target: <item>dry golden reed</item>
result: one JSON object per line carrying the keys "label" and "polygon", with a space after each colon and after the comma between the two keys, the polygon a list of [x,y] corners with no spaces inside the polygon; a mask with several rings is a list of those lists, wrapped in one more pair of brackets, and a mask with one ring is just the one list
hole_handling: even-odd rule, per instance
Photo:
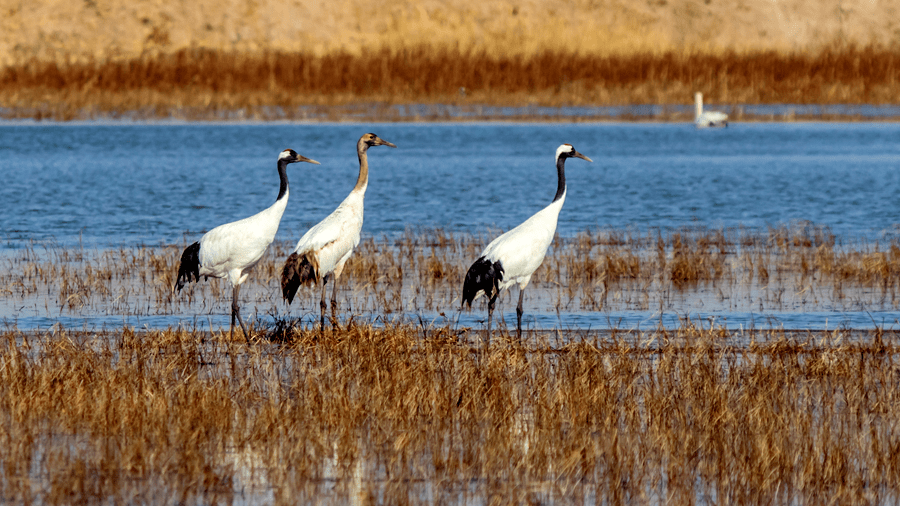
{"label": "dry golden reed", "polygon": [[[542,266],[535,273],[526,295],[529,309],[537,314],[561,311],[647,310],[690,311],[686,299],[701,297],[708,308],[747,311],[784,311],[859,310],[860,304],[871,310],[894,310],[900,303],[900,244],[895,242],[841,243],[825,227],[775,227],[764,231],[688,229],[664,233],[656,230],[642,234],[620,230],[587,231],[570,238],[556,238]],[[183,244],[98,251],[55,247],[18,249],[0,260],[0,294],[20,311],[42,314],[195,315],[200,318],[229,313],[230,292],[225,281],[213,279],[190,285],[177,295],[171,292]],[[460,307],[460,293],[466,271],[495,233],[476,235],[435,230],[411,230],[395,237],[365,238],[347,264],[338,286],[339,318],[427,314],[452,316]],[[277,241],[264,257],[240,292],[249,316],[290,312],[295,318],[318,312],[319,288],[303,287],[292,307],[281,301],[280,272],[292,244]],[[516,290],[501,294],[501,307],[515,303]]]}
{"label": "dry golden reed", "polygon": [[0,496],[5,502],[55,504],[90,503],[306,503],[547,503],[552,502],[693,504],[710,500],[732,504],[860,503],[883,504],[900,500],[900,449],[897,338],[894,334],[826,332],[791,334],[780,331],[736,333],[687,321],[678,329],[636,333],[539,335],[523,342],[501,340],[485,353],[473,344],[479,337],[447,327],[348,325],[323,335],[298,329],[278,343],[260,342],[250,348],[224,334],[174,330],[32,333],[7,330],[0,335]]}
{"label": "dry golden reed", "polygon": [[[339,293],[342,309],[335,327],[322,334],[295,318],[319,299],[315,288],[300,293],[290,318],[278,314],[256,323],[253,347],[223,331],[184,329],[72,331],[56,325],[52,331],[21,332],[9,321],[0,333],[0,500],[5,503],[337,503],[718,503],[741,504],[853,503],[882,504],[900,501],[900,383],[900,342],[891,330],[849,331],[734,330],[685,318],[677,328],[595,331],[578,330],[530,331],[521,342],[502,332],[485,351],[480,327],[431,322],[395,323],[387,315],[456,310],[464,272],[490,237],[439,230],[411,230],[395,237],[365,238],[345,269]],[[722,304],[833,308],[842,304],[897,307],[900,243],[842,243],[827,228],[805,225],[754,231],[693,229],[670,231],[589,230],[570,238],[557,237],[529,289],[529,306],[537,309],[677,308],[685,293],[720,298]],[[97,250],[36,245],[7,253],[0,263],[0,297],[17,308],[45,304],[45,314],[228,314],[230,291],[221,280],[192,284],[175,297],[171,289],[182,245]],[[280,308],[279,268],[292,245],[279,242],[270,249],[242,291],[245,306],[266,313]],[[377,324],[357,323],[364,314],[380,315]]]}
{"label": "dry golden reed", "polygon": [[[689,104],[695,91],[704,91],[710,101],[728,104],[754,103],[895,104],[900,93],[900,49],[892,46],[834,46],[815,52],[782,53],[777,51],[696,53],[644,53],[600,56],[547,51],[517,56],[501,56],[485,52],[427,47],[362,52],[358,55],[336,53],[319,56],[287,52],[233,53],[198,49],[142,56],[131,60],[65,64],[33,60],[0,69],[0,102],[5,116],[67,119],[125,114],[140,117],[184,116],[188,118],[255,117],[260,119],[326,117],[341,112],[327,107],[354,104],[421,104],[568,105]],[[391,118],[397,112],[377,107],[366,109],[371,116]]]}

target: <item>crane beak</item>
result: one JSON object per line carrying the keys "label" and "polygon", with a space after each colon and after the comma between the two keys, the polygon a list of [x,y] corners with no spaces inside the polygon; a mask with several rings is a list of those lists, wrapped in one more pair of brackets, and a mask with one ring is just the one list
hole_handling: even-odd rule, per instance
{"label": "crane beak", "polygon": [[580,158],[589,162],[594,162],[590,158],[574,150],[571,156],[574,157]]}
{"label": "crane beak", "polygon": [[390,142],[384,140],[378,137],[375,138],[373,146],[374,145],[383,145],[388,146],[392,148],[398,147],[394,144]]}
{"label": "crane beak", "polygon": [[298,154],[297,157],[297,161],[300,162],[306,162],[318,165],[321,163],[317,161]]}

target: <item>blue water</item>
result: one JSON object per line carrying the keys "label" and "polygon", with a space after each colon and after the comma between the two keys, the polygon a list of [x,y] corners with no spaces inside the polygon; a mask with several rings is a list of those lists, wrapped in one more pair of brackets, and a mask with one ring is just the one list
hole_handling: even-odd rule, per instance
{"label": "blue water", "polygon": [[[550,120],[592,119],[598,121],[626,118],[651,120],[679,115],[693,118],[694,105],[679,105],[637,104],[617,106],[571,106],[557,107],[532,105],[512,107],[506,106],[489,106],[478,104],[418,104],[408,105],[400,104],[391,106],[364,106],[350,105],[339,109],[344,117],[363,116],[371,117],[380,113],[408,121],[417,117],[430,118],[469,118],[475,120],[482,118],[544,118]],[[708,109],[727,113],[732,118],[764,118],[823,117],[855,119],[897,119],[900,115],[900,106],[895,105],[847,104],[707,104]],[[295,113],[310,119],[326,118],[335,111],[318,106],[300,107]]]}
{"label": "blue water", "polygon": [[[631,311],[577,312],[546,313],[528,308],[523,317],[523,329],[543,333],[555,331],[590,331],[616,329],[639,333],[652,331],[661,327],[671,329],[690,323],[704,328],[723,327],[733,331],[746,331],[754,329],[777,329],[809,331],[868,330],[879,328],[890,331],[900,331],[900,311],[828,311],[804,312],[686,311],[681,312]],[[75,330],[120,329],[125,325],[141,330],[174,327],[189,329],[228,329],[231,316],[225,311],[214,314],[144,315],[102,315],[98,314],[22,316],[5,315],[0,321],[0,329],[30,329],[49,330],[60,328]],[[406,322],[429,329],[443,327],[485,329],[486,312],[477,308],[471,312],[460,313],[455,311],[442,315],[431,313],[396,315],[355,315],[352,321],[379,324],[387,322]],[[514,303],[495,311],[494,329],[501,317],[505,322],[504,332],[515,334],[516,317]],[[271,328],[273,321],[270,314],[258,311],[263,307],[243,312],[248,323],[252,321],[256,327]],[[311,311],[294,311],[290,318],[300,318],[303,326],[317,329],[318,315]],[[346,315],[341,321],[348,322]]]}
{"label": "blue water", "polygon": [[399,233],[409,226],[443,227],[455,231],[481,231],[490,225],[508,229],[548,203],[557,189],[553,155],[558,144],[568,142],[595,161],[591,164],[575,159],[567,164],[569,191],[558,229],[564,237],[592,227],[671,228],[691,226],[763,228],[802,219],[831,227],[837,236],[876,239],[897,235],[900,221],[900,123],[774,123],[736,124],[722,130],[697,130],[688,124],[520,124],[498,123],[395,124],[10,124],[0,125],[0,203],[0,241],[13,248],[33,240],[92,246],[181,243],[185,235],[191,240],[215,225],[253,214],[272,203],[279,189],[274,160],[288,146],[323,163],[319,166],[300,164],[290,166],[291,198],[278,237],[289,240],[329,213],[354,185],[358,169],[354,142],[368,130],[398,145],[398,149],[374,148],[370,151],[371,177],[367,194],[364,233],[375,235]]}
{"label": "blue water", "polygon": [[[371,148],[364,235],[397,234],[410,227],[442,227],[450,231],[485,232],[488,227],[508,229],[548,204],[556,190],[555,149],[566,141],[594,160],[592,164],[574,158],[567,163],[569,190],[557,229],[565,237],[590,228],[675,229],[687,226],[759,228],[806,221],[829,227],[840,239],[891,240],[900,235],[900,123],[737,123],[726,129],[696,130],[691,124],[477,123],[296,124],[122,123],[45,124],[26,122],[0,124],[0,249],[18,249],[33,242],[103,248],[192,242],[213,226],[248,216],[272,204],[279,188],[274,162],[281,149],[292,148],[323,163],[290,165],[291,197],[277,238],[291,241],[334,209],[353,186],[359,170],[354,145],[361,134],[371,130],[399,148]],[[900,313],[890,308],[842,313],[823,308],[823,312],[763,314],[732,310],[679,313],[630,312],[525,314],[530,328],[652,328],[659,324],[676,325],[679,317],[714,318],[730,327],[850,328],[900,327]],[[227,310],[197,319],[192,315],[135,316],[42,314],[0,314],[0,319],[27,328],[47,328],[55,321],[69,327],[117,325],[160,326],[182,323],[228,325]],[[480,326],[484,316],[477,312],[463,315],[462,325]],[[500,308],[509,325],[515,322],[514,307]]]}

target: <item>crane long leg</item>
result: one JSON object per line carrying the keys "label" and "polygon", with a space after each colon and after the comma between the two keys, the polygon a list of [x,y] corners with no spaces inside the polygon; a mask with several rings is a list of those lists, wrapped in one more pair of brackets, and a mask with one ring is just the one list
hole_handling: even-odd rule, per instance
{"label": "crane long leg", "polygon": [[332,281],[333,282],[331,301],[331,308],[333,324],[336,322],[337,298],[336,296],[337,286],[337,281],[338,279],[336,275]]}
{"label": "crane long leg", "polygon": [[238,304],[239,292],[240,285],[235,285],[233,288],[232,317],[230,332],[230,338],[233,338],[233,332],[235,317],[236,317],[242,329],[243,333],[248,345],[250,344],[249,333],[240,315],[240,308]]}
{"label": "crane long leg", "polygon": [[486,336],[485,341],[485,346],[489,348],[491,336],[492,320],[492,315],[496,302],[497,296],[496,294],[489,299],[488,308],[488,320]]}
{"label": "crane long leg", "polygon": [[323,276],[323,281],[320,305],[321,312],[320,323],[322,333],[324,334],[325,318],[325,313],[327,308],[326,297],[326,288],[329,276]]}
{"label": "crane long leg", "polygon": [[522,332],[521,327],[521,323],[523,312],[523,302],[524,288],[520,288],[519,292],[519,296],[518,303],[516,311],[517,315],[517,338],[521,340],[521,334]]}

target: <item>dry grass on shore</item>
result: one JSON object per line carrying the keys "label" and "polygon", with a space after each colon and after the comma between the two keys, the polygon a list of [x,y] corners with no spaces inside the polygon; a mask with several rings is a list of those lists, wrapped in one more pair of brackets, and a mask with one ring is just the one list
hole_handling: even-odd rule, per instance
{"label": "dry grass on shore", "polygon": [[900,410],[897,338],[877,331],[863,335],[827,332],[792,335],[778,330],[738,335],[689,323],[677,330],[599,335],[558,347],[538,335],[523,343],[501,341],[483,355],[450,328],[433,329],[423,338],[422,328],[351,326],[320,336],[304,331],[281,343],[258,343],[250,349],[222,334],[166,330],[137,333],[130,328],[98,333],[62,332],[36,335],[7,330],[0,335],[0,498],[3,502],[48,504],[176,502],[180,504],[251,503],[293,504],[310,501],[329,503],[543,503],[550,502],[694,504],[700,502],[742,504],[853,503],[883,504],[900,500]]}
{"label": "dry grass on shore", "polygon": [[[624,56],[597,56],[552,52],[506,57],[485,53],[429,48],[320,56],[298,53],[249,54],[194,50],[140,57],[133,60],[64,64],[34,60],[0,69],[0,111],[4,117],[50,118],[60,120],[123,116],[141,118],[182,117],[189,119],[255,118],[266,119],[340,118],[341,111],[330,107],[369,103],[400,104],[570,105],[689,104],[695,91],[704,91],[709,101],[721,104],[783,103],[796,104],[896,104],[900,91],[900,48],[847,46],[828,48],[815,53],[783,53],[772,51],[740,53],[640,53]],[[373,119],[397,119],[384,109],[376,107],[366,111]]]}

